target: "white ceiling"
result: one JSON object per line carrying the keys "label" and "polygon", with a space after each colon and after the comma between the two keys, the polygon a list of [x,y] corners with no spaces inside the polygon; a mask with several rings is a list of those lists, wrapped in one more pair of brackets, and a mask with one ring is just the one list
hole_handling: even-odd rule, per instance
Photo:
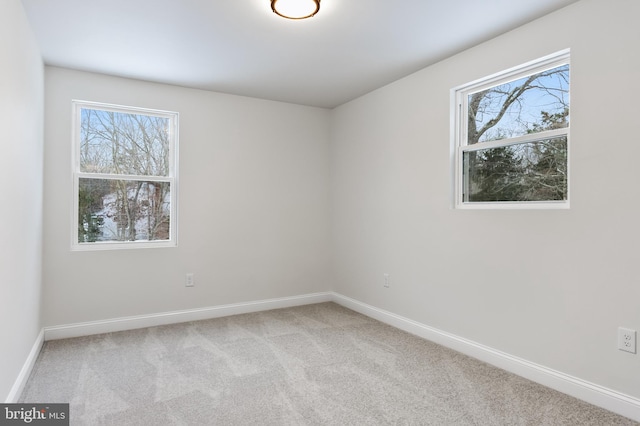
{"label": "white ceiling", "polygon": [[170,84],[320,107],[334,107],[440,60],[576,1],[565,0],[321,0],[321,10],[315,17],[301,21],[286,20],[272,13],[268,0],[22,0],[46,64]]}

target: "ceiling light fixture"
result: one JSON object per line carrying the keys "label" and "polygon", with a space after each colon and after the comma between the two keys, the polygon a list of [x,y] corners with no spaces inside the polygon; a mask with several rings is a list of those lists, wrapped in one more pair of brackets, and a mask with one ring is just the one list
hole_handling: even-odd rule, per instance
{"label": "ceiling light fixture", "polygon": [[299,20],[312,17],[317,14],[320,8],[320,0],[271,0],[271,7],[274,13],[285,18]]}

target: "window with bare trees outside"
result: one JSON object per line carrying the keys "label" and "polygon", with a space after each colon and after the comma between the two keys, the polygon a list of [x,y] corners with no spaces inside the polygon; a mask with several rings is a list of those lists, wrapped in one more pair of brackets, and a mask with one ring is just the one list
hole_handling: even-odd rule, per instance
{"label": "window with bare trees outside", "polygon": [[178,119],[178,113],[79,101],[73,101],[74,131],[74,196],[75,204],[73,250],[137,247],[167,247],[176,245],[176,195]]}
{"label": "window with bare trees outside", "polygon": [[454,127],[452,135],[455,191],[455,207],[462,208],[567,208],[569,204],[569,114],[570,110],[569,91],[570,64],[568,51],[564,51],[493,76],[453,89]]}

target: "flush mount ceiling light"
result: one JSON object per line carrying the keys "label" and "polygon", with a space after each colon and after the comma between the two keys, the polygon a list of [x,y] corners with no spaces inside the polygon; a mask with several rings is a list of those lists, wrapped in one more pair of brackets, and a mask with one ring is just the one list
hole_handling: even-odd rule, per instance
{"label": "flush mount ceiling light", "polygon": [[271,0],[271,9],[277,14],[285,18],[299,20],[308,18],[314,16],[319,11],[320,5],[320,0]]}

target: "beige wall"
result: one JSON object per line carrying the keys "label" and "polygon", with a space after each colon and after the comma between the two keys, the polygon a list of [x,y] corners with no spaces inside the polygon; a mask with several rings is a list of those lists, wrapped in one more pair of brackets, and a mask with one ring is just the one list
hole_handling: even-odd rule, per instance
{"label": "beige wall", "polygon": [[[325,291],[328,287],[328,110],[320,109],[124,79],[46,66],[45,132],[46,136],[45,166],[44,273],[44,322],[49,326],[290,296]],[[71,252],[71,99],[111,103],[180,112],[178,230],[178,247],[90,252]],[[195,288],[185,288],[186,272],[195,273]]]}
{"label": "beige wall", "polygon": [[[640,398],[640,356],[616,350],[617,327],[622,326],[640,330],[640,285],[637,277],[640,203],[638,186],[640,70],[640,2],[633,0],[584,0],[439,63],[331,111],[332,249],[335,289],[342,294],[420,322],[559,371]],[[571,210],[459,211],[450,209],[450,88],[566,48],[571,48]],[[390,273],[391,288],[383,288],[383,273]]]}
{"label": "beige wall", "polygon": [[0,180],[4,183],[0,207],[0,400],[5,401],[9,394],[41,329],[40,314],[41,251],[42,227],[42,161],[43,149],[42,118],[43,96],[43,67],[39,51],[28,24],[20,0],[2,0],[0,4],[0,126],[2,130],[0,164]]}

